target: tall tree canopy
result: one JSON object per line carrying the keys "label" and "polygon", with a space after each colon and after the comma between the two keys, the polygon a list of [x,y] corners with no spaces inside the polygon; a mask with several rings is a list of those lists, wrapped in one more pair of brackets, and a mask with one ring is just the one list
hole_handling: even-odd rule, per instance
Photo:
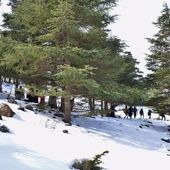
{"label": "tall tree canopy", "polygon": [[[96,0],[92,1],[88,0],[30,0],[9,0],[13,11],[9,14],[4,14],[4,26],[6,30],[1,32],[2,35],[1,40],[1,67],[8,69],[13,68],[16,75],[26,83],[36,85],[43,89],[51,87],[55,87],[56,91],[53,95],[59,94],[64,96],[65,105],[64,112],[65,110],[64,119],[66,122],[70,122],[70,98],[74,95],[83,95],[87,97],[100,99],[109,101],[113,100],[117,102],[125,102],[130,101],[129,96],[136,101],[136,84],[139,77],[137,68],[135,67],[136,62],[130,53],[124,53],[125,45],[118,37],[108,37],[109,30],[106,27],[112,22],[114,22],[116,16],[110,15],[109,10],[116,6],[116,0]],[[131,104],[135,101],[131,99]],[[122,79],[126,77],[126,81]]]}
{"label": "tall tree canopy", "polygon": [[161,17],[160,15],[157,20],[154,24],[159,30],[157,34],[155,34],[153,38],[149,38],[148,40],[151,44],[150,50],[151,54],[147,56],[148,63],[147,64],[148,68],[153,72],[149,75],[148,79],[152,86],[152,90],[153,94],[151,96],[150,100],[150,104],[151,104],[155,105],[158,110],[158,111],[168,113],[170,114],[170,9],[167,4],[163,4],[163,9],[161,13]]}

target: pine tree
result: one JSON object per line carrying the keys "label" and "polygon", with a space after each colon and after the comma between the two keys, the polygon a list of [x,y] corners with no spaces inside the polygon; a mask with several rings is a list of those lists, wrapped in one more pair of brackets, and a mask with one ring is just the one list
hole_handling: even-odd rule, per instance
{"label": "pine tree", "polygon": [[[16,75],[26,83],[30,85],[38,86],[38,90],[43,94],[47,93],[52,96],[61,95],[64,99],[64,122],[70,122],[71,118],[71,107],[70,100],[73,95],[81,95],[89,98],[109,101],[122,102],[127,102],[131,97],[131,103],[136,102],[138,94],[136,88],[132,88],[137,82],[137,71],[135,66],[136,62],[131,56],[127,58],[127,54],[123,55],[125,44],[119,39],[115,37],[108,38],[108,34],[107,25],[115,21],[115,16],[110,15],[109,10],[116,5],[115,1],[105,0],[96,0],[92,1],[86,0],[79,0],[75,1],[71,0],[24,0],[20,1],[14,0],[10,0],[12,7],[12,12],[9,14],[4,14],[4,27],[9,29],[2,32],[1,40],[9,38],[14,45],[8,50],[2,49],[3,53],[1,66],[7,68],[13,68]],[[127,81],[123,81],[124,77],[128,77]],[[8,43],[3,42],[3,46],[8,45]]]}
{"label": "pine tree", "polygon": [[155,34],[153,38],[148,39],[148,40],[151,44],[151,45],[150,49],[151,53],[147,58],[148,62],[147,64],[148,68],[153,72],[149,76],[151,84],[152,82],[153,93],[151,98],[150,101],[151,104],[154,104],[159,112],[169,113],[170,115],[170,103],[169,105],[170,97],[170,47],[170,9],[167,4],[163,4],[163,9],[161,13],[161,17],[160,15],[157,20],[154,24],[159,30],[157,34]]}
{"label": "pine tree", "polygon": [[[110,17],[107,11],[116,2],[107,0],[103,1],[73,1],[69,0],[65,1],[59,1],[49,0],[51,1],[35,0],[30,1],[26,0],[22,1],[11,1],[12,5],[12,13],[4,15],[5,19],[4,22],[5,22],[4,26],[10,29],[1,33],[6,37],[10,37],[19,43],[14,48],[14,53],[6,55],[4,59],[4,65],[13,66],[17,72],[24,80],[26,82],[37,84],[46,84],[48,79],[51,82],[55,82],[53,75],[59,74],[61,79],[67,72],[67,68],[71,69],[72,71],[79,72],[82,68],[89,70],[84,66],[89,63],[87,61],[92,54],[95,48],[101,48],[101,43],[97,43],[105,40],[107,35],[104,29],[114,18]],[[64,118],[66,122],[70,122],[70,98],[72,85],[60,80],[60,83],[56,84],[65,91],[65,116]],[[90,79],[82,74],[79,75],[89,80],[84,82],[87,90],[89,90],[91,85],[96,83],[89,83]],[[66,67],[60,67],[60,65],[65,65]],[[97,36],[99,32],[102,36]],[[49,64],[44,65],[45,61]],[[13,62],[9,63],[11,58]],[[44,67],[44,71],[40,68]],[[93,36],[95,40],[91,39]],[[76,86],[75,82],[73,86]]]}

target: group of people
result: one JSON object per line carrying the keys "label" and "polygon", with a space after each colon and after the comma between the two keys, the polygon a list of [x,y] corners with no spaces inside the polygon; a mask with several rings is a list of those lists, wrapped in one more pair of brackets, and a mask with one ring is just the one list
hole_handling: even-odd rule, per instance
{"label": "group of people", "polygon": [[[131,120],[132,117],[136,118],[138,111],[136,107],[134,107],[130,106],[129,109],[126,105],[124,110],[123,108],[124,114],[125,112],[125,117],[123,118],[130,118]],[[144,110],[141,108],[139,111],[140,118],[143,119],[144,119]],[[152,110],[149,109],[147,114],[148,114],[149,119],[151,119]]]}
{"label": "group of people", "polygon": [[[124,109],[123,110],[123,111],[125,115],[125,117],[123,117],[128,119],[129,117],[130,119],[133,118],[135,119],[138,113],[139,113],[141,119],[144,119],[144,115],[145,116],[143,108],[139,108],[141,109],[139,110],[134,106],[135,107],[129,106],[128,108],[127,104]],[[110,111],[108,115],[106,116],[113,117],[119,117],[115,114],[116,110],[117,109],[115,109],[117,105],[116,105],[113,103],[111,103],[110,107]],[[158,119],[161,120],[166,120],[165,113],[159,113],[159,115]],[[147,113],[148,119],[152,119],[151,118],[153,111],[150,109],[148,109]]]}

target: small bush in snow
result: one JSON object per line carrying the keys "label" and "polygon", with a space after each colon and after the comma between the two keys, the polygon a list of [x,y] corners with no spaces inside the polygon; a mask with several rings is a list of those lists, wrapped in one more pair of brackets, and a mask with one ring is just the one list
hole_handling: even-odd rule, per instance
{"label": "small bush in snow", "polygon": [[30,105],[26,105],[25,108],[29,110],[34,111],[33,105],[29,104]]}
{"label": "small bush in snow", "polygon": [[101,154],[95,155],[95,156],[92,160],[88,159],[84,159],[79,161],[80,160],[75,160],[72,166],[73,169],[84,170],[102,170],[103,168],[99,166],[102,162],[101,159],[101,157],[107,153],[109,152],[107,151],[105,151]]}
{"label": "small bush in snow", "polygon": [[100,115],[102,117],[107,116],[109,111],[110,110],[96,110],[96,114]]}
{"label": "small bush in snow", "polygon": [[98,113],[96,112],[88,112],[87,111],[86,116],[92,117],[97,116]]}
{"label": "small bush in snow", "polygon": [[38,104],[37,106],[37,110],[41,112],[45,110],[46,106],[47,105],[42,104]]}
{"label": "small bush in snow", "polygon": [[4,125],[3,125],[1,126],[0,127],[0,131],[4,133],[9,133],[11,131],[8,129],[9,128]]}
{"label": "small bush in snow", "polygon": [[92,112],[88,112],[87,111],[86,116],[93,117],[99,115],[102,117],[109,115],[109,110],[100,110],[96,109],[96,110]]}

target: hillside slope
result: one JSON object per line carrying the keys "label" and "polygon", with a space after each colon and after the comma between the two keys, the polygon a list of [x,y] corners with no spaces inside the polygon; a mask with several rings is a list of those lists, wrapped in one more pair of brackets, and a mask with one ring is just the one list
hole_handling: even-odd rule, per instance
{"label": "hillside slope", "polygon": [[[82,116],[73,117],[73,126],[67,126],[58,118],[52,118],[54,113],[49,113],[48,111],[36,114],[33,112],[28,110],[24,111],[18,110],[18,105],[8,103],[12,110],[16,113],[13,118],[8,118],[3,116],[3,121],[0,120],[0,125],[6,125],[11,131],[11,133],[4,133],[0,132],[0,169],[5,170],[69,170],[74,159],[93,158],[96,154],[100,154],[108,149],[109,153],[102,157],[103,164],[100,165],[108,170],[115,170],[113,169],[122,170],[127,169],[134,170],[138,169],[139,170],[161,170],[159,169],[169,170],[170,166],[169,164],[170,156],[169,157],[170,144],[161,140],[163,138],[165,139],[170,137],[167,126],[170,125],[168,121],[132,119],[114,118],[102,117],[98,116],[93,118]],[[7,103],[5,99],[0,99],[1,103]],[[63,130],[68,130],[68,133],[63,133]]]}

